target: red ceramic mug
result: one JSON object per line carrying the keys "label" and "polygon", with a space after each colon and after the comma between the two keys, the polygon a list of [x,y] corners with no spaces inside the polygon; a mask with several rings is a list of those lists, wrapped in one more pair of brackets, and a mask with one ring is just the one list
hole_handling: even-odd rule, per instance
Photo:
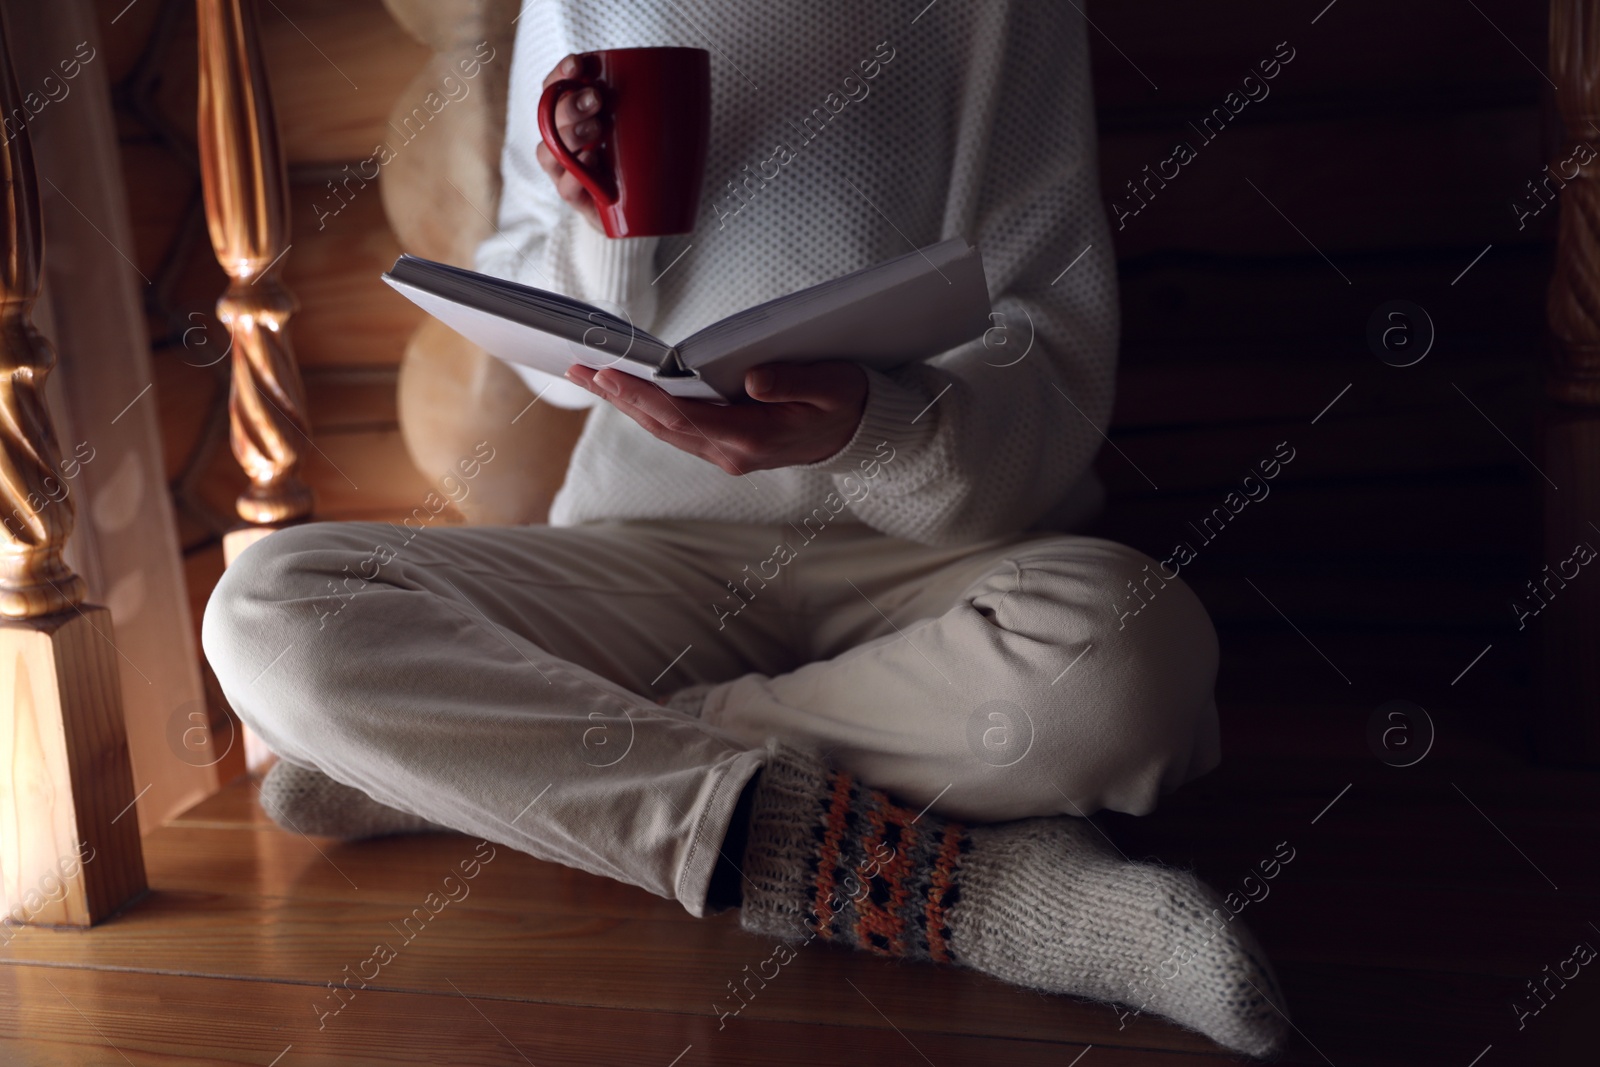
{"label": "red ceramic mug", "polygon": [[[579,75],[554,81],[544,91],[538,107],[538,123],[545,145],[592,196],[607,236],[614,238],[679,234],[693,231],[700,199],[710,127],[710,88],[709,53],[704,49],[684,47],[638,47],[601,50],[579,54]],[[590,144],[598,150],[598,167],[591,169],[580,162],[561,140],[556,127],[556,107],[561,95],[591,87],[601,98],[604,114],[600,136]]]}

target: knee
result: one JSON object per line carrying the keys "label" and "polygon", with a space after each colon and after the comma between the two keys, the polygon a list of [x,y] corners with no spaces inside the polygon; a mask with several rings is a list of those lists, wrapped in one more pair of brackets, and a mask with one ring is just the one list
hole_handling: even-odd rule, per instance
{"label": "knee", "polygon": [[[1217,637],[1206,609],[1178,574],[1133,548],[1100,539],[1077,537],[1045,542],[1009,560],[1011,571],[987,582],[988,593],[972,602],[993,626],[1019,639],[1042,670],[1048,662],[1059,662],[1062,673],[1050,675],[1052,684],[1066,684],[1091,662],[1097,674],[1109,671],[1129,684],[1156,674],[1179,683],[1173,689],[1210,691],[1217,665]],[[1113,695],[1134,696],[1119,685]]]}
{"label": "knee", "polygon": [[1101,560],[1093,578],[1105,591],[1105,614],[1100,623],[1105,650],[1117,663],[1115,674],[1122,684],[1113,690],[1128,715],[1154,715],[1163,726],[1169,721],[1159,713],[1165,705],[1176,703],[1185,709],[1211,698],[1218,666],[1218,641],[1209,613],[1179,573],[1129,547],[1101,541]]}
{"label": "knee", "polygon": [[317,597],[331,581],[323,550],[327,542],[325,524],[311,524],[279,530],[250,546],[224,571],[207,603],[202,624],[202,646],[219,676],[250,667],[249,660],[259,651],[280,646],[303,630],[318,628]]}
{"label": "knee", "polygon": [[207,603],[202,622],[201,640],[204,653],[232,707],[257,731],[267,736],[280,732],[269,719],[286,717],[305,704],[298,694],[316,686],[313,668],[320,658],[305,654],[341,603],[343,573],[349,554],[338,523],[317,523],[278,530],[249,547],[224,572]]}
{"label": "knee", "polygon": [[1139,814],[1154,808],[1157,796],[1216,763],[1216,715],[1213,693],[1218,661],[1217,636],[1204,606],[1178,575],[1134,549],[1102,540],[1078,538],[1017,561],[1017,587],[1029,602],[1013,606],[1012,626],[1023,617],[1041,654],[1054,659],[1054,666],[1035,688],[1031,707],[1041,771],[1058,785],[1046,786],[1059,806],[1066,791],[1069,813],[1075,805],[1086,814],[1102,807]]}

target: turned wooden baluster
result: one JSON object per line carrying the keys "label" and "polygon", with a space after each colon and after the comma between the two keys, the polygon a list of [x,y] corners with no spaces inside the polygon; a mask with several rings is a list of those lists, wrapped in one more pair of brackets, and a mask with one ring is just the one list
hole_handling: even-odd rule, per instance
{"label": "turned wooden baluster", "polygon": [[[1600,550],[1600,535],[1589,522],[1600,517],[1600,162],[1590,162],[1560,191],[1558,246],[1547,306],[1553,346],[1546,391],[1554,402],[1540,415],[1541,466],[1557,488],[1544,484],[1543,563],[1554,567],[1572,557],[1579,541]],[[1552,761],[1600,764],[1600,580],[1586,571],[1558,591],[1538,618],[1540,705],[1533,732],[1538,753]],[[1600,0],[1552,0],[1550,11],[1550,65],[1564,132],[1557,159],[1565,159],[1574,143],[1600,144]]]}
{"label": "turned wooden baluster", "polygon": [[[84,926],[100,921],[146,890],[110,612],[84,603],[85,585],[61,557],[74,518],[74,502],[58,470],[59,450],[44,399],[45,380],[54,363],[53,349],[32,324],[31,311],[39,292],[43,247],[40,207],[29,130],[22,124],[0,147],[0,454],[0,506],[5,510],[0,573],[0,625],[0,909],[13,923]],[[24,114],[3,24],[0,20],[0,115]]]}
{"label": "turned wooden baluster", "polygon": [[[44,403],[44,383],[55,362],[53,348],[36,330],[30,317],[41,283],[42,243],[39,201],[30,138],[25,128],[7,141],[0,156],[0,175],[4,182],[4,201],[0,211],[0,385],[0,506],[4,506],[5,554],[0,565],[0,615],[11,618],[29,618],[71,608],[85,598],[85,583],[62,560],[62,551],[73,524],[75,506],[57,472],[60,457],[53,427]],[[0,91],[7,93],[4,114],[10,115],[18,100],[9,54],[0,57]]]}
{"label": "turned wooden baluster", "polygon": [[312,508],[312,493],[297,474],[303,442],[309,440],[305,396],[286,327],[298,304],[277,278],[289,248],[289,208],[285,170],[261,47],[255,0],[197,0],[199,43],[199,143],[206,212],[214,252],[232,284],[218,302],[218,317],[232,333],[231,445],[251,484],[235,503],[239,516],[252,526],[269,528],[307,518]]}
{"label": "turned wooden baluster", "polygon": [[[1550,325],[1556,341],[1549,385],[1553,397],[1566,403],[1600,406],[1600,181],[1600,161],[1581,169],[1580,176],[1563,188],[1561,195],[1557,253],[1547,306]],[[1600,123],[1600,5],[1590,0],[1552,0],[1550,24],[1551,69],[1564,130],[1560,156],[1574,143],[1595,144]]]}

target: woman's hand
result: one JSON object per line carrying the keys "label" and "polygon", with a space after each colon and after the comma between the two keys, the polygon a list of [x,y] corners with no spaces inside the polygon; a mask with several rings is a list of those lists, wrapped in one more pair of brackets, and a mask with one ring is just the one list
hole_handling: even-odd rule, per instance
{"label": "woman's hand", "polygon": [[[592,148],[577,150],[577,146],[590,144],[600,137],[605,116],[603,104],[598,93],[591,87],[563,94],[556,105],[556,123],[562,142],[585,166],[594,167],[598,161],[597,149]],[[593,198],[541,139],[536,148],[537,161],[554,183],[561,198],[569,204],[598,232],[604,232]],[[579,59],[569,54],[544,78],[543,89],[560,79],[579,75]]]}
{"label": "woman's hand", "polygon": [[858,363],[831,361],[808,364],[768,364],[751,369],[745,377],[745,391],[756,403],[715,404],[671,396],[652,383],[613,369],[596,370],[576,365],[568,369],[565,377],[613,404],[654,436],[733,475],[818,462],[835,454],[849,444],[861,420],[868,394],[867,378]]}

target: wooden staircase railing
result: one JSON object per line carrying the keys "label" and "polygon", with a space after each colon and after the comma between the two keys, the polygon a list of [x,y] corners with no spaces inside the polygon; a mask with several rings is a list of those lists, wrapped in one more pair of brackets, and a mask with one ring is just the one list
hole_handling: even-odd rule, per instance
{"label": "wooden staircase railing", "polygon": [[[1578,542],[1600,547],[1600,466],[1600,163],[1590,163],[1561,191],[1556,259],[1546,304],[1553,343],[1547,386],[1552,403],[1541,418],[1542,467],[1553,485],[1544,486],[1542,564],[1571,558]],[[1600,575],[1582,574],[1561,588],[1540,616],[1538,669],[1541,702],[1533,729],[1536,752],[1547,761],[1600,765]],[[1594,143],[1600,121],[1600,0],[1552,0],[1550,11],[1550,74],[1556,85],[1564,149],[1575,143]]]}
{"label": "wooden staircase railing", "polygon": [[[286,168],[262,50],[256,0],[197,0],[199,82],[198,133],[205,208],[213,250],[232,283],[218,301],[216,314],[231,334],[230,440],[232,451],[250,482],[235,504],[242,526],[224,535],[224,562],[230,565],[248,546],[276,529],[310,518],[313,494],[298,472],[304,444],[310,442],[306,398],[287,326],[299,305],[278,278],[290,249],[290,213]],[[249,727],[242,727],[246,767],[255,770],[265,765],[271,753]]]}
{"label": "wooden staircase railing", "polygon": [[[85,584],[61,557],[76,510],[61,473],[57,440],[44,399],[45,381],[55,362],[54,350],[32,325],[32,308],[39,294],[43,249],[40,206],[30,135],[23,124],[0,147],[0,449],[0,508],[4,508],[4,534],[0,541],[0,702],[0,897],[8,922],[88,927],[146,892],[112,621],[106,608],[83,603]],[[0,114],[12,115],[22,106],[4,27],[0,19]]]}
{"label": "wooden staircase railing", "polygon": [[298,304],[278,279],[290,247],[287,177],[261,46],[256,0],[197,0],[199,51],[199,145],[206,214],[214,252],[232,282],[217,304],[217,314],[232,336],[231,446],[251,483],[235,504],[245,526],[225,539],[225,557],[230,561],[250,543],[276,528],[309,518],[313,503],[311,491],[298,474],[303,444],[310,441],[304,390],[286,327]]}

